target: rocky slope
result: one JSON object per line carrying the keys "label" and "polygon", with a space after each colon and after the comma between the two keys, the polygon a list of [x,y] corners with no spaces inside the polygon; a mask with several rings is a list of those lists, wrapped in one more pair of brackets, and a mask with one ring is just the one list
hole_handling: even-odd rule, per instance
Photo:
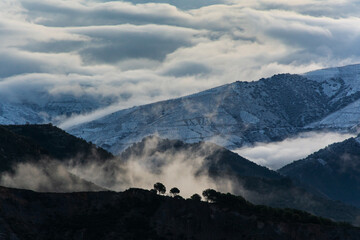
{"label": "rocky slope", "polygon": [[310,155],[304,159],[294,162],[280,169],[279,172],[284,175],[292,178],[308,187],[314,188],[321,192],[325,195],[332,199],[337,200],[360,207],[360,136],[348,139],[342,142],[333,144]]}
{"label": "rocky slope", "polygon": [[159,196],[148,191],[137,189],[131,189],[122,193],[108,192],[59,194],[37,193],[29,191],[11,189],[0,187],[0,235],[6,239],[66,239],[241,239],[318,239],[358,239],[360,235],[360,230],[347,225],[337,224],[327,220],[318,218],[302,212],[290,210],[279,210],[253,205],[247,202],[242,198],[224,194],[213,204],[191,200],[176,199]]}
{"label": "rocky slope", "polygon": [[114,153],[119,153],[135,142],[139,141],[145,136],[155,134],[165,138],[178,139],[188,142],[209,141],[231,149],[256,142],[267,142],[282,139],[300,132],[305,131],[328,129],[348,131],[356,131],[357,122],[360,111],[356,108],[360,95],[358,84],[358,77],[360,73],[359,64],[346,67],[315,71],[302,75],[281,74],[254,82],[236,82],[185,97],[131,108],[119,111],[94,121],[76,126],[67,130],[71,133],[94,143]]}

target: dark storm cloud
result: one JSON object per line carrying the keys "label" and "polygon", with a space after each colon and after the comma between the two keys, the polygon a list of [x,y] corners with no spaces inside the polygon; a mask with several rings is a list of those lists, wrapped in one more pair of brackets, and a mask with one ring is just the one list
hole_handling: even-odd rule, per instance
{"label": "dark storm cloud", "polygon": [[28,17],[40,24],[56,27],[83,26],[116,25],[121,24],[147,24],[152,23],[157,24],[178,25],[182,25],[187,22],[192,17],[184,12],[179,11],[173,6],[169,4],[158,4],[134,5],[128,2],[124,2],[120,1],[116,2],[111,1],[100,4],[92,4],[88,0],[88,4],[70,3],[63,1],[55,5],[53,1],[23,1],[23,6],[32,13]]}
{"label": "dark storm cloud", "polygon": [[163,73],[166,75],[168,75],[178,77],[196,75],[207,74],[211,72],[210,68],[202,64],[195,62],[182,62],[178,63],[174,66],[172,66]]}
{"label": "dark storm cloud", "polygon": [[79,52],[85,63],[96,63],[100,62],[111,63],[131,58],[146,58],[161,61],[170,53],[181,47],[187,47],[191,45],[192,37],[198,32],[191,29],[180,28],[176,27],[149,25],[144,26],[124,25],[119,26],[105,27],[96,27],[73,30],[74,32],[85,35],[91,38],[91,42],[87,43],[88,46],[84,47]]}
{"label": "dark storm cloud", "polygon": [[52,41],[44,42],[40,42],[36,41],[30,42],[20,48],[23,50],[26,50],[32,52],[56,53],[68,52],[77,51],[83,47],[86,42],[82,41],[61,40],[57,41],[51,40]]}
{"label": "dark storm cloud", "polygon": [[42,72],[45,70],[43,70],[39,61],[35,61],[32,59],[26,58],[23,56],[15,55],[15,53],[13,52],[0,52],[0,78],[5,78],[13,75],[17,75],[21,74],[38,72]]}

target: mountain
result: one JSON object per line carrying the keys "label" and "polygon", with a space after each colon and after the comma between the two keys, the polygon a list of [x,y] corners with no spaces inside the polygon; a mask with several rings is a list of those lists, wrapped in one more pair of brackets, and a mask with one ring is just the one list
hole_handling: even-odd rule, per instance
{"label": "mountain", "polygon": [[160,196],[149,191],[138,189],[130,189],[124,192],[91,192],[54,194],[56,193],[38,193],[30,191],[12,189],[0,187],[0,235],[5,239],[50,239],[79,239],[212,239],[291,239],[295,236],[300,239],[349,239],[347,240],[358,239],[360,230],[351,226],[332,222],[326,219],[319,218],[304,212],[289,209],[285,210],[275,209],[250,204],[241,197],[236,197],[232,195],[216,193],[217,199],[214,203],[203,202]]}
{"label": "mountain", "polygon": [[4,125],[15,124],[24,124],[28,123],[33,124],[42,124],[51,122],[57,124],[63,120],[73,115],[88,113],[100,108],[103,108],[117,102],[117,98],[96,96],[87,95],[84,91],[78,95],[59,93],[53,93],[42,90],[32,90],[30,95],[25,90],[23,95],[17,93],[16,97],[12,95],[8,96],[9,93],[0,90],[0,124]]}
{"label": "mountain", "polygon": [[[0,184],[11,187],[23,188],[51,192],[96,191],[106,189],[123,189],[127,186],[161,179],[163,175],[173,175],[177,174],[176,183],[180,183],[183,177],[187,179],[184,187],[194,190],[197,182],[202,183],[204,187],[215,186],[220,189],[224,187],[235,194],[241,194],[253,203],[267,205],[275,207],[287,207],[305,210],[317,215],[341,221],[345,221],[358,224],[357,220],[360,215],[359,209],[336,202],[305,190],[273,171],[258,165],[220,146],[210,143],[187,143],[177,140],[162,139],[154,136],[144,138],[141,142],[132,145],[119,156],[115,157],[104,150],[73,136],[54,126],[48,125],[14,125],[0,127],[1,170]],[[78,171],[70,171],[74,168]],[[138,167],[144,166],[142,170]]]}
{"label": "mountain", "polygon": [[50,124],[44,124],[40,125],[3,125],[2,127],[16,134],[28,139],[31,142],[38,145],[45,150],[46,150],[49,157],[54,158],[58,160],[67,160],[76,157],[76,162],[83,162],[90,159],[96,159],[99,161],[104,161],[108,159],[113,158],[113,155],[105,150],[83,140],[67,133],[65,131]]}
{"label": "mountain", "polygon": [[320,130],[327,129],[349,131],[356,131],[357,121],[360,111],[356,107],[360,102],[360,90],[358,86],[358,77],[360,73],[360,65],[353,65],[340,68],[335,68],[316,71],[301,75],[281,74],[254,82],[236,82],[184,97],[131,108],[119,111],[99,119],[67,129],[70,133],[83,138],[114,153],[119,153],[132,144],[139,141],[146,136],[156,134],[163,138],[178,139],[188,142],[210,141],[231,149],[257,142],[266,142],[280,140],[303,131]]}
{"label": "mountain", "polygon": [[[258,165],[228,150],[212,143],[187,143],[177,140],[161,139],[157,137],[147,137],[140,142],[133,145],[123,152],[119,157],[122,164],[128,164],[131,170],[139,171],[138,166],[145,166],[146,171],[141,172],[137,175],[131,175],[131,178],[135,178],[139,183],[142,175],[147,176],[154,175],[154,179],[168,179],[165,177],[169,174],[177,176],[177,183],[171,184],[181,184],[183,178],[189,178],[184,185],[191,189],[198,189],[197,185],[202,182],[206,181],[208,185],[243,196],[252,203],[284,208],[294,208],[306,211],[316,215],[333,219],[340,221],[345,221],[357,224],[358,217],[360,213],[359,209],[330,199],[311,191],[306,190],[290,180],[273,171]],[[119,168],[121,164],[114,162],[117,164],[111,163],[105,168],[109,169],[105,175],[109,177],[108,183],[117,176],[126,175],[124,168]],[[222,188],[225,186],[230,186],[232,187]],[[193,176],[188,175],[193,172]]]}
{"label": "mountain", "polygon": [[71,173],[60,163],[71,159],[76,162],[95,161],[104,161],[113,157],[111,154],[83,140],[70,135],[62,130],[51,125],[20,125],[12,126],[8,125],[0,127],[0,162],[1,184],[8,186],[29,188],[40,191],[58,191],[62,192],[67,191],[97,191],[105,189],[90,182],[80,178]]}
{"label": "mountain", "polygon": [[337,200],[360,207],[360,136],[355,138],[351,138],[339,143],[335,143],[310,155],[304,159],[296,161],[278,170],[278,172],[310,187],[316,189],[331,199]]}
{"label": "mountain", "polygon": [[339,105],[335,111],[320,120],[309,125],[310,128],[330,129],[341,130],[355,129],[359,126],[360,114],[359,108],[356,107],[360,104],[359,96],[360,94],[359,80],[360,82],[360,65],[351,65],[343,67],[332,68],[310,72],[303,75],[309,79],[315,81],[321,84],[324,92],[330,99],[330,104],[334,106],[338,101]]}
{"label": "mountain", "polygon": [[283,177],[276,172],[268,169],[268,168],[258,165],[244,158],[239,155],[213,143],[202,142],[189,144],[178,140],[163,139],[156,136],[148,136],[138,143],[134,144],[119,155],[121,161],[126,162],[132,159],[137,159],[144,162],[151,161],[154,165],[147,165],[153,168],[161,168],[165,165],[177,160],[177,155],[181,155],[181,160],[186,161],[194,165],[197,158],[204,160],[199,165],[199,169],[196,174],[201,174],[201,171],[208,171],[211,176],[228,176],[234,174],[245,177],[255,177],[271,179],[280,179]]}
{"label": "mountain", "polygon": [[5,171],[10,170],[12,165],[20,162],[26,159],[38,159],[47,153],[45,149],[39,148],[41,147],[25,138],[10,131],[2,126],[0,126],[0,171]]}

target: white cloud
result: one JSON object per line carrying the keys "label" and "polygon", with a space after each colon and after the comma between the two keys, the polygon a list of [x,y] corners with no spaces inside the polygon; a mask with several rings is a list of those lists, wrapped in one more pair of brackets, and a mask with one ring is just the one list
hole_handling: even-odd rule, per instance
{"label": "white cloud", "polygon": [[246,158],[260,165],[268,167],[271,169],[276,170],[296,160],[299,160],[306,157],[311,154],[335,142],[340,142],[348,138],[352,137],[354,136],[350,134],[328,133],[318,133],[303,133],[296,137],[290,138],[279,142],[265,143],[258,143],[253,146],[240,148],[233,151]]}

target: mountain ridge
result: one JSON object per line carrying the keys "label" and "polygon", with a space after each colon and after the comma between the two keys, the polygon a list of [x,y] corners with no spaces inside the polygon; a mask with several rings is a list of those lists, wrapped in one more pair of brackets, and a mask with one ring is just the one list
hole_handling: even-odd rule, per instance
{"label": "mountain ridge", "polygon": [[[143,137],[154,134],[166,138],[182,140],[186,142],[210,141],[231,149],[259,142],[268,142],[281,140],[287,137],[303,132],[315,130],[339,130],[336,126],[317,124],[333,114],[343,111],[352,104],[360,100],[360,89],[354,88],[354,82],[357,82],[357,76],[360,72],[358,65],[343,68],[345,68],[354,68],[352,80],[347,74],[344,81],[341,74],[328,77],[323,77],[325,69],[301,75],[287,74],[273,75],[273,77],[252,82],[235,82],[183,97],[135,107],[119,111],[93,121],[73,127],[67,130],[73,134],[93,142],[114,153],[118,153],[135,142],[141,141]],[[350,132],[357,131],[353,123],[341,130]],[[101,135],[97,134],[101,129]]]}

